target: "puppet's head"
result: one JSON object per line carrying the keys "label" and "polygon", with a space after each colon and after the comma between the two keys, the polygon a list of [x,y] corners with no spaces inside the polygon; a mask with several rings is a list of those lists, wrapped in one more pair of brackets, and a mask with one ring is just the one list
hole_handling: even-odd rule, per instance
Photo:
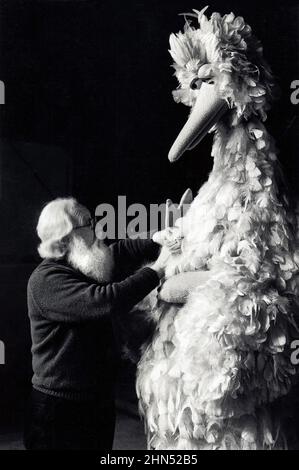
{"label": "puppet's head", "polygon": [[190,20],[186,21],[184,32],[170,35],[170,53],[174,61],[175,74],[179,82],[179,88],[172,93],[175,100],[193,108],[190,117],[169,152],[169,159],[174,162],[187,150],[193,148],[215,125],[222,118],[224,114],[228,114],[232,126],[238,124],[242,119],[248,120],[255,116],[264,121],[272,98],[274,85],[270,70],[263,58],[263,52],[260,42],[253,36],[250,26],[245,23],[243,17],[237,17],[232,13],[222,16],[218,13],[213,13],[209,20],[205,14],[207,7],[200,11],[195,10],[185,18],[194,17],[198,20],[199,27],[192,27]]}

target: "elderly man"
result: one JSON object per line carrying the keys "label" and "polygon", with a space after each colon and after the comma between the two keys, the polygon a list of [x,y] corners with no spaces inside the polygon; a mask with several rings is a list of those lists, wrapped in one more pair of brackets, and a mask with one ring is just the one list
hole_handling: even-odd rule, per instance
{"label": "elderly man", "polygon": [[169,253],[167,248],[161,250],[161,254],[151,267],[138,268],[146,261],[156,259],[159,253],[159,245],[151,240],[122,240],[109,246],[95,237],[94,222],[88,210],[72,198],[52,200],[42,211],[38,223],[37,232],[41,242],[38,249],[40,256],[44,259],[31,275],[28,284],[28,308],[31,326],[33,366],[32,392],[26,418],[24,440],[26,449],[112,449],[115,422],[114,393],[116,355],[116,338],[118,334],[118,319],[125,316],[131,309],[159,284]]}

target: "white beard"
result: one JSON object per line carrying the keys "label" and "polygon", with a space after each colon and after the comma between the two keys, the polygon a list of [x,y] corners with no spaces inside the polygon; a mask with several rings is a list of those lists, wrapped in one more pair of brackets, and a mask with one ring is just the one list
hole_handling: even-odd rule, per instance
{"label": "white beard", "polygon": [[89,248],[81,237],[73,237],[70,243],[69,252],[67,257],[68,261],[73,268],[80,271],[85,275],[99,282],[108,282],[112,280],[112,277],[114,265],[114,261],[111,253],[108,247],[99,247],[97,239]]}

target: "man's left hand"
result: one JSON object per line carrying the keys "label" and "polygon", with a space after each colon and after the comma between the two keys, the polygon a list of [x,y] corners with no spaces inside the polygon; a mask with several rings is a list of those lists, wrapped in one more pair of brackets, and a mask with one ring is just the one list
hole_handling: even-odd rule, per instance
{"label": "man's left hand", "polygon": [[167,228],[161,231],[155,232],[152,238],[152,240],[162,246],[166,246],[172,254],[177,254],[181,252],[181,248],[182,238],[181,231],[178,227],[175,227],[171,228]]}

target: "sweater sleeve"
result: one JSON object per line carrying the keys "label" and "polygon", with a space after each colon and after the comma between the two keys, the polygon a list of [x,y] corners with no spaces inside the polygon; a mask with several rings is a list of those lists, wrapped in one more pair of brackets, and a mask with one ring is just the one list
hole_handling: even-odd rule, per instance
{"label": "sweater sleeve", "polygon": [[121,271],[125,271],[129,269],[133,271],[138,268],[144,263],[148,261],[153,261],[159,256],[160,246],[151,239],[124,239],[112,244],[110,247],[113,253],[114,258]]}
{"label": "sweater sleeve", "polygon": [[110,315],[117,310],[123,312],[129,311],[132,307],[140,301],[159,284],[159,279],[155,271],[149,268],[143,268],[138,271],[124,280],[116,283],[98,284],[96,282],[84,277],[78,276],[71,271],[55,270],[49,272],[45,275],[36,276],[28,282],[28,298],[38,309],[41,315],[50,321],[70,323],[77,323],[100,318],[104,316]]}

